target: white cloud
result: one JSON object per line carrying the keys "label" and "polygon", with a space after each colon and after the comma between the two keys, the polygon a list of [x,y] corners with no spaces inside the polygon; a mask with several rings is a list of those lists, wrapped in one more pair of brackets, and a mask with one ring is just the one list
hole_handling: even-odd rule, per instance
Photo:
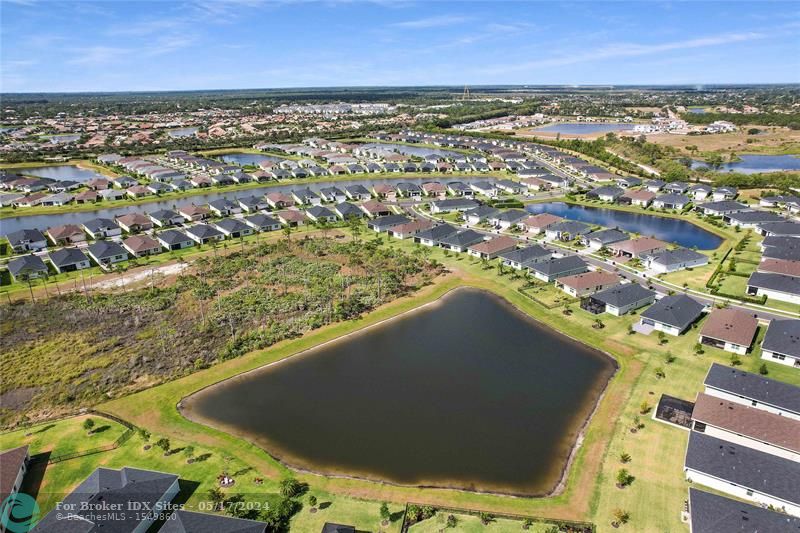
{"label": "white cloud", "polygon": [[71,59],[67,61],[68,64],[75,65],[94,66],[117,62],[131,51],[125,48],[98,45],[94,46],[77,48],[73,50],[76,55]]}
{"label": "white cloud", "polygon": [[440,16],[435,16],[419,19],[394,23],[390,26],[401,28],[412,29],[424,29],[444,27],[462,24],[471,20],[471,18],[457,15],[442,15]]}

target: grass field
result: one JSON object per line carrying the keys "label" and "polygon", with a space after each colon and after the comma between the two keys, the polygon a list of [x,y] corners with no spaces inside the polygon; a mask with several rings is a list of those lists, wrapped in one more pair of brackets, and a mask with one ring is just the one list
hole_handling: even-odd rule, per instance
{"label": "grass field", "polygon": [[[117,422],[107,418],[93,415],[80,416],[27,427],[13,431],[0,434],[0,450],[3,450],[28,444],[30,456],[42,453],[48,453],[52,457],[84,451],[111,444],[126,431],[125,427]],[[91,434],[82,428],[86,419],[92,419],[95,425]]]}
{"label": "grass field", "polygon": [[[398,531],[397,520],[387,528],[380,528],[378,509],[381,501],[392,501],[392,512],[398,512],[407,501],[488,511],[595,521],[599,531],[609,531],[614,509],[622,508],[631,514],[629,532],[683,532],[688,529],[679,520],[688,485],[683,481],[682,464],[687,434],[681,430],[649,420],[649,414],[640,415],[646,426],[634,435],[629,430],[644,401],[654,408],[662,392],[691,400],[701,388],[704,375],[713,361],[730,364],[730,354],[711,348],[696,356],[693,349],[701,323],[682,337],[670,337],[663,346],[655,335],[628,334],[629,327],[639,316],[614,317],[602,314],[604,329],[591,328],[597,317],[572,305],[573,314],[565,316],[561,308],[548,310],[517,291],[525,281],[468,259],[463,255],[447,257],[437,248],[429,256],[447,265],[451,273],[411,296],[397,300],[358,320],[334,324],[294,340],[281,342],[267,350],[255,352],[133,395],[112,400],[98,407],[153,432],[153,439],[166,435],[176,449],[191,443],[197,454],[211,454],[204,462],[188,465],[181,453],[164,457],[160,450],[143,451],[143,442],[136,437],[117,450],[52,466],[45,473],[43,486],[55,496],[73,486],[99,464],[137,466],[178,473],[199,485],[188,498],[189,506],[200,503],[220,472],[240,472],[234,490],[273,498],[278,480],[290,472],[255,445],[183,418],[175,408],[182,398],[209,384],[283,358],[429,302],[456,287],[467,285],[493,291],[533,318],[614,356],[620,367],[600,403],[569,472],[565,490],[556,496],[532,499],[507,497],[449,490],[391,486],[353,479],[336,479],[298,473],[297,478],[310,484],[310,493],[331,506],[312,514],[306,507],[293,520],[293,531],[318,532],[323,521],[350,523],[365,531]],[[633,456],[626,468],[636,477],[631,487],[617,490],[614,480],[622,450]],[[800,374],[797,370],[767,362],[768,376],[800,385]],[[484,529],[491,531],[521,530],[520,524],[498,520]],[[742,358],[742,368],[755,372],[762,363],[757,352]],[[464,515],[459,531],[481,531],[478,519]],[[439,531],[443,526],[433,520],[416,525],[414,531]],[[412,251],[416,246],[408,241],[386,241],[386,245]],[[52,505],[56,498],[45,495],[42,506]],[[662,367],[667,377],[658,379],[654,369]],[[254,486],[254,477],[265,477],[264,485]],[[667,352],[678,358],[670,364],[664,360]],[[13,446],[19,436],[2,441]]]}
{"label": "grass field", "polygon": [[[737,132],[730,133],[693,136],[666,134],[647,135],[647,141],[680,149],[684,155],[692,155],[686,147],[696,146],[699,152],[712,152],[716,151],[740,154],[747,153],[770,154],[800,154],[800,132],[782,127],[752,126],[741,126]],[[750,136],[746,131],[751,128],[756,128],[765,133]]]}

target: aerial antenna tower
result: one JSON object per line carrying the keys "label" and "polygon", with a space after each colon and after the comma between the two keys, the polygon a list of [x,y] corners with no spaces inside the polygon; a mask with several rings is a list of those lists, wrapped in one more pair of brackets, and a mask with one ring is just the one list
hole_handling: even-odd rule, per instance
{"label": "aerial antenna tower", "polygon": [[465,84],[464,89],[462,96],[462,101],[465,101],[469,99],[470,97],[470,90],[468,86],[466,85]]}

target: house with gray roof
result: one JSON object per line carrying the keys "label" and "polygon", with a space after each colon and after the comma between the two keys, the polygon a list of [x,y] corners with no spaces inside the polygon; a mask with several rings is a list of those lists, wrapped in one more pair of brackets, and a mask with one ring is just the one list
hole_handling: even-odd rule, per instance
{"label": "house with gray roof", "polygon": [[459,181],[452,181],[447,184],[447,189],[450,194],[454,196],[461,196],[470,197],[474,196],[475,192],[471,187],[464,183]]}
{"label": "house with gray roof", "polygon": [[221,231],[207,224],[196,224],[186,229],[186,234],[197,243],[201,245],[222,240],[226,237]]}
{"label": "house with gray roof", "polygon": [[372,230],[379,233],[387,231],[392,227],[395,226],[408,223],[411,219],[402,215],[388,215],[369,220],[367,223],[367,227]]}
{"label": "house with gray roof", "polygon": [[480,204],[475,200],[468,198],[452,198],[448,199],[443,199],[434,201],[430,203],[430,211],[435,214],[440,213],[446,213],[456,211],[469,211],[478,208]]}
{"label": "house with gray roof", "polygon": [[551,252],[538,245],[534,245],[517,249],[501,253],[498,256],[503,265],[508,266],[517,270],[521,270],[527,268],[536,263],[545,262],[552,258]]}
{"label": "house with gray roof", "polygon": [[440,247],[457,253],[465,252],[471,246],[481,242],[485,239],[484,235],[471,229],[460,231],[439,239],[438,243]]}
{"label": "house with gray roof", "polygon": [[714,201],[730,200],[734,198],[738,195],[738,189],[733,186],[721,186],[714,189],[712,197]]}
{"label": "house with gray roof", "polygon": [[95,218],[82,224],[83,229],[94,239],[107,238],[122,235],[122,228],[113,220],[106,218]]}
{"label": "house with gray roof", "polygon": [[269,205],[264,198],[258,196],[252,195],[246,197],[238,198],[237,201],[240,207],[245,211],[251,213],[266,209],[270,206]]}
{"label": "house with gray roof", "polygon": [[757,228],[760,224],[774,222],[786,222],[785,218],[773,212],[767,211],[748,209],[727,214],[723,216],[723,221],[734,226],[745,228],[753,229]]}
{"label": "house with gray roof", "polygon": [[581,243],[593,250],[599,250],[610,244],[627,240],[629,237],[626,233],[618,229],[603,229],[586,234],[581,237]]}
{"label": "house with gray roof", "polygon": [[759,233],[764,236],[783,236],[800,237],[800,223],[788,221],[784,222],[771,222],[759,224],[757,227]]}
{"label": "house with gray roof", "polygon": [[7,265],[7,269],[14,279],[18,281],[24,278],[33,279],[39,278],[45,276],[48,272],[48,268],[40,257],[32,254],[28,255],[23,255],[10,260]]}
{"label": "house with gray roof", "polygon": [[464,213],[464,218],[467,223],[474,225],[484,222],[500,214],[500,210],[486,205],[480,205],[479,207],[469,210]]}
{"label": "house with gray roof", "polygon": [[356,533],[356,529],[352,526],[326,522],[323,526],[321,533]]}
{"label": "house with gray roof", "polygon": [[670,193],[683,193],[688,190],[689,186],[686,182],[677,181],[666,183],[663,187],[664,190]]}
{"label": "house with gray roof", "polygon": [[[780,245],[776,246],[765,246],[762,253],[762,259],[776,259],[788,261],[800,261],[800,238],[788,237],[782,237],[788,241]],[[766,237],[771,239],[775,239],[780,237]]]}
{"label": "house with gray roof", "polygon": [[629,177],[619,177],[615,178],[616,183],[621,187],[625,188],[629,188],[638,186],[642,184],[643,180],[639,178],[633,177],[627,176]]}
{"label": "house with gray roof", "polygon": [[774,319],[770,321],[766,334],[762,342],[762,358],[768,360],[789,366],[800,368],[800,319],[786,319],[784,320]]}
{"label": "house with gray roof", "polygon": [[596,293],[582,300],[581,305],[582,308],[594,314],[606,312],[614,316],[621,316],[640,308],[654,303],[656,296],[656,292],[643,287],[637,283],[628,283],[615,286]]}
{"label": "house with gray roof", "polygon": [[685,248],[677,248],[673,250],[666,250],[644,255],[641,258],[646,269],[660,274],[678,271],[707,265],[709,260],[707,256],[693,250]]}
{"label": "house with gray roof", "polygon": [[533,263],[527,267],[533,274],[537,278],[549,283],[554,282],[557,278],[585,273],[589,271],[588,265],[583,259],[576,255],[565,256],[567,257],[556,258],[552,258],[546,261]]}
{"label": "house with gray roof", "polygon": [[165,209],[161,209],[149,213],[148,216],[156,226],[163,227],[170,226],[182,223],[184,220],[183,216],[173,210]]}
{"label": "house with gray roof", "polygon": [[800,516],[800,463],[775,455],[739,444],[717,438],[697,431],[691,431],[684,464],[684,470],[687,481],[694,482],[736,497],[780,510],[794,516]]}
{"label": "house with gray roof", "polygon": [[354,217],[359,218],[366,216],[364,212],[357,206],[351,203],[347,202],[342,202],[333,207],[333,211],[337,216],[343,220]]}
{"label": "house with gray roof", "polygon": [[717,201],[705,203],[697,205],[696,210],[707,216],[723,216],[729,214],[748,210],[750,209],[749,205],[743,203],[730,200],[724,200],[720,201]]}
{"label": "house with gray roof", "polygon": [[640,324],[674,336],[680,335],[701,317],[705,309],[704,305],[696,300],[683,294],[677,294],[666,296],[656,302],[641,314]]}
{"label": "house with gray roof", "polygon": [[420,198],[422,195],[422,189],[417,184],[409,182],[401,182],[396,184],[396,188],[397,192],[401,197],[412,198]]}
{"label": "house with gray roof", "polygon": [[155,234],[156,238],[167,251],[179,250],[190,247],[194,245],[194,241],[183,232],[175,229],[169,229]]}
{"label": "house with gray roof", "polygon": [[520,209],[510,209],[501,212],[494,216],[490,217],[489,222],[492,226],[501,229],[508,229],[516,226],[521,221],[525,219],[529,216],[528,212]]}
{"label": "house with gray roof", "polygon": [[214,222],[214,226],[228,238],[238,238],[251,235],[255,232],[254,228],[239,219],[233,218],[225,218],[218,221]]}
{"label": "house with gray roof", "polygon": [[613,186],[602,186],[589,191],[586,195],[587,198],[596,199],[607,202],[614,202],[626,192],[621,187]]}
{"label": "house with gray roof", "polygon": [[800,421],[800,387],[795,386],[757,374],[743,371],[713,362],[704,381],[705,393],[720,398],[763,410]]}
{"label": "house with gray roof", "polygon": [[326,202],[344,202],[348,196],[343,191],[336,187],[325,187],[319,190],[320,197]]}
{"label": "house with gray roof", "polygon": [[649,191],[655,193],[660,192],[664,187],[666,183],[662,180],[649,180],[644,183],[644,187]]}
{"label": "house with gray roof", "polygon": [[91,244],[88,248],[88,254],[98,265],[108,265],[119,262],[124,261],[128,259],[128,253],[118,242],[101,240]]}
{"label": "house with gray roof", "polygon": [[32,531],[38,533],[91,533],[102,531],[117,533],[134,533],[146,531],[179,492],[178,475],[126,467],[119,470],[103,467],[99,467],[62,500],[60,504],[37,524]]}
{"label": "house with gray roof", "polygon": [[259,213],[257,213],[243,218],[242,221],[257,231],[263,232],[266,231],[275,231],[281,229],[281,223],[277,220],[269,216]]}
{"label": "house with gray roof", "polygon": [[696,184],[691,186],[688,190],[688,194],[691,195],[695,202],[704,200],[711,194],[713,190],[711,186],[703,184]]}
{"label": "house with gray roof", "polygon": [[413,238],[415,243],[418,243],[427,246],[438,246],[441,240],[451,235],[455,234],[458,230],[457,228],[449,224],[441,224],[417,233]]}
{"label": "house with gray roof", "polygon": [[[747,282],[747,294],[753,296],[765,296],[769,299],[783,301],[800,305],[800,277],[783,274],[757,271],[752,273]],[[769,257],[776,255],[788,255],[781,250],[771,253],[771,247]],[[786,259],[783,256],[776,259]],[[764,257],[769,256],[765,252]]]}
{"label": "house with gray roof", "polygon": [[312,206],[306,210],[306,216],[310,219],[315,222],[327,222],[331,223],[337,221],[337,215],[332,211],[326,207],[322,206]]}
{"label": "house with gray roof", "polygon": [[545,236],[547,240],[551,240],[570,241],[583,235],[590,233],[592,226],[583,222],[568,220],[549,225],[545,231]]}
{"label": "house with gray roof", "polygon": [[682,210],[692,201],[686,195],[677,193],[669,193],[656,197],[653,203],[653,207],[661,209],[671,209]]}
{"label": "house with gray roof", "polygon": [[208,206],[215,216],[223,217],[241,213],[242,209],[239,204],[224,198],[222,198],[209,202]]}
{"label": "house with gray roof", "polygon": [[50,261],[59,273],[81,270],[91,266],[90,259],[78,248],[62,248],[51,252],[47,255]]}
{"label": "house with gray roof", "polygon": [[746,503],[707,492],[694,488],[689,488],[689,517],[690,533],[714,533],[729,532],[752,533],[783,533],[800,531],[800,519],[774,510]]}
{"label": "house with gray roof", "polygon": [[363,185],[355,184],[356,185],[351,185],[344,188],[344,192],[349,199],[357,201],[360,200],[368,200],[372,198],[372,196],[368,189],[366,189]]}
{"label": "house with gray roof", "polygon": [[188,511],[184,509],[178,509],[166,520],[163,526],[159,529],[159,533],[265,533],[267,526],[266,522],[231,517],[225,515]]}
{"label": "house with gray roof", "polygon": [[47,248],[47,241],[42,232],[37,229],[24,229],[12,232],[6,235],[7,240],[14,251],[19,253],[33,251],[39,251]]}

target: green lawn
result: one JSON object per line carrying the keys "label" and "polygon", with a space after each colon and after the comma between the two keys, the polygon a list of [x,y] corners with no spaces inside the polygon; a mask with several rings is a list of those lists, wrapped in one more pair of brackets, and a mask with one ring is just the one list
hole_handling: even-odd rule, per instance
{"label": "green lawn", "polygon": [[[409,533],[438,533],[442,531],[450,531],[466,533],[475,533],[486,532],[503,533],[527,531],[531,533],[547,533],[553,525],[543,523],[536,523],[525,530],[522,526],[524,521],[501,518],[494,519],[485,526],[478,516],[467,514],[444,511],[439,511],[433,517],[415,524],[408,529]],[[451,514],[456,520],[455,528],[447,528],[447,519]]]}
{"label": "green lawn", "polygon": [[[49,451],[51,457],[87,450],[112,444],[115,440],[125,432],[126,428],[120,424],[110,419],[93,415],[85,415],[76,417],[44,423],[0,434],[0,451],[28,444],[30,456]],[[94,431],[90,435],[82,426],[85,420],[90,418],[95,422]]]}

